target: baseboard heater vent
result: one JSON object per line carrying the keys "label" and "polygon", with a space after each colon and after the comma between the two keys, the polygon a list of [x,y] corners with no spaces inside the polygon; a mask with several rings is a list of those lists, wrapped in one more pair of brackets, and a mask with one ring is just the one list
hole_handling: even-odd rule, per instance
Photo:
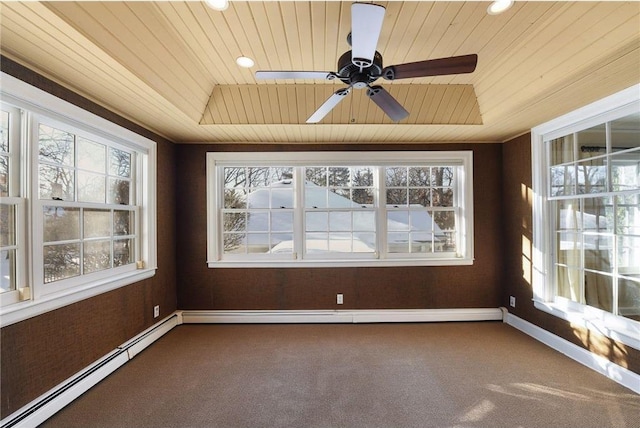
{"label": "baseboard heater vent", "polygon": [[175,313],[149,328],[103,357],[86,368],[17,411],[0,422],[0,428],[17,428],[38,426],[64,407],[133,358],[148,346],[168,332],[179,323],[179,314]]}

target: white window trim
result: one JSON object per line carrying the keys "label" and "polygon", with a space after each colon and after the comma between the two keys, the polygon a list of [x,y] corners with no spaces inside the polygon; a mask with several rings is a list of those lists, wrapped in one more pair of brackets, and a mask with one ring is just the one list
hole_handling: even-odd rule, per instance
{"label": "white window trim", "polygon": [[[68,289],[63,289],[46,295],[32,289],[28,300],[0,307],[0,324],[6,326],[97,295],[154,276],[157,266],[156,191],[156,175],[157,152],[156,143],[142,136],[4,73],[1,73],[0,97],[2,101],[37,115],[41,115],[106,139],[144,154],[141,167],[145,183],[138,183],[137,193],[142,207],[140,211],[141,222],[140,239],[143,243],[140,259],[142,263],[138,269],[103,276],[90,282]],[[21,176],[23,182],[21,187],[27,203],[26,234],[31,237],[34,232],[31,211],[38,203],[30,203],[29,199],[37,200],[38,194],[28,194],[31,189],[31,178],[24,171]],[[26,280],[29,285],[33,286],[34,271],[38,268],[32,264],[34,249],[33,238],[27,244],[27,261],[29,266]],[[28,139],[23,138],[21,157],[30,159]],[[26,164],[24,159],[21,164]],[[33,168],[32,162],[29,168]]]}
{"label": "white window trim", "polygon": [[[285,267],[364,267],[472,265],[474,260],[473,229],[473,151],[427,151],[381,152],[255,152],[207,152],[207,263],[210,268]],[[461,236],[459,256],[439,255],[428,258],[415,257],[411,258],[403,258],[393,255],[387,258],[378,258],[378,252],[367,258],[361,258],[360,254],[347,260],[331,257],[320,260],[311,258],[295,259],[296,254],[288,254],[282,258],[265,260],[259,257],[252,260],[222,260],[218,237],[220,224],[218,212],[217,166],[244,164],[260,166],[284,165],[289,166],[325,166],[333,164],[344,166],[373,165],[421,165],[423,162],[462,165],[465,175],[458,177],[458,197],[462,198],[460,209],[464,210],[459,217]],[[296,200],[296,207],[301,206],[302,201]]]}
{"label": "white window trim", "polygon": [[545,220],[548,216],[547,192],[548,192],[546,156],[544,142],[640,111],[640,84],[638,84],[536,127],[532,130],[533,220],[533,270],[532,281],[534,306],[538,309],[563,319],[575,325],[598,333],[640,350],[640,323],[593,307],[573,302],[555,296],[555,289],[552,280],[552,255],[550,250],[553,241],[551,228],[545,226]]}

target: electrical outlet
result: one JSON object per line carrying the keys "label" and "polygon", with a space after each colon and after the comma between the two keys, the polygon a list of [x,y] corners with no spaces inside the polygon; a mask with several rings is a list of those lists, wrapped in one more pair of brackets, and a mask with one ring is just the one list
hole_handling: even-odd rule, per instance
{"label": "electrical outlet", "polygon": [[516,304],[516,298],[514,296],[510,296],[509,301],[510,306],[515,308]]}
{"label": "electrical outlet", "polygon": [[343,294],[337,294],[337,304],[341,305],[342,303],[343,305]]}
{"label": "electrical outlet", "polygon": [[160,310],[159,305],[155,305],[153,309],[153,313],[154,317],[155,318],[159,317],[160,313]]}

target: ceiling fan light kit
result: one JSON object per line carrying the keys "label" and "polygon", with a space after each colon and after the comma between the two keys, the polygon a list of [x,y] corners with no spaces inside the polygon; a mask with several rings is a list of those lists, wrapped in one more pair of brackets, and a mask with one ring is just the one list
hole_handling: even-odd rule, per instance
{"label": "ceiling fan light kit", "polygon": [[347,37],[347,41],[351,46],[351,50],[346,52],[338,59],[337,72],[317,71],[257,71],[254,76],[258,79],[320,79],[331,80],[338,79],[348,86],[335,92],[307,119],[307,123],[318,123],[350,93],[352,89],[367,89],[366,95],[394,122],[399,122],[410,114],[384,87],[372,84],[381,77],[387,80],[470,73],[475,70],[478,57],[474,54],[414,62],[383,67],[383,57],[376,49],[384,18],[385,10],[383,6],[366,3],[353,3],[351,9],[351,32]]}

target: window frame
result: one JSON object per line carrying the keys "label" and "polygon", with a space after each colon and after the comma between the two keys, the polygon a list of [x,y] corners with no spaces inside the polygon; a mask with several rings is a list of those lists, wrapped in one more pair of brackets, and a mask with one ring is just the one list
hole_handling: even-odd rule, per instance
{"label": "window frame", "polygon": [[533,272],[532,279],[534,308],[549,313],[573,324],[596,332],[623,343],[636,349],[640,349],[640,323],[616,314],[584,304],[575,302],[557,295],[554,265],[554,233],[555,213],[551,213],[554,197],[550,195],[548,155],[545,142],[608,122],[640,111],[640,84],[638,84],[562,116],[533,128],[531,132],[532,161],[533,219],[533,245],[532,264]]}
{"label": "window frame", "polygon": [[[20,233],[29,238],[25,241],[26,253],[23,259],[26,269],[24,284],[32,291],[19,302],[2,302],[0,309],[0,322],[5,326],[97,295],[154,276],[157,268],[156,219],[156,176],[157,150],[155,142],[92,113],[2,72],[1,101],[22,111],[22,134],[20,140],[20,183],[25,209],[21,216],[22,225]],[[46,284],[34,278],[40,278],[43,270],[42,247],[43,235],[42,206],[59,203],[49,199],[40,200],[38,190],[38,157],[37,130],[38,118],[43,118],[48,124],[57,123],[83,136],[110,142],[110,146],[123,148],[136,153],[139,180],[135,184],[136,188],[130,191],[137,193],[136,212],[137,256],[133,264],[127,265],[126,269],[112,268],[106,270]],[[82,203],[84,208],[109,208],[117,205]]]}
{"label": "window frame", "polygon": [[[354,267],[472,265],[474,260],[473,252],[473,153],[469,150],[456,151],[353,152],[208,152],[206,160],[207,170],[207,264],[211,268],[261,267]],[[374,191],[375,219],[378,248],[374,253],[330,253],[325,257],[299,255],[295,252],[276,256],[260,254],[252,258],[223,258],[221,237],[222,223],[220,214],[222,198],[221,170],[226,166],[291,166],[295,168],[322,166],[342,166],[346,167],[369,166],[378,167],[401,166],[455,166],[458,171],[457,194],[459,229],[459,246],[456,253],[432,253],[427,257],[419,252],[410,257],[406,253],[394,254],[379,250],[386,247],[386,236],[382,239],[381,234],[386,234],[386,208],[380,204],[380,192],[384,192],[384,178],[374,174]],[[303,236],[304,193],[298,190],[294,192],[294,232],[293,243],[296,249],[302,249],[304,244]],[[301,174],[294,174],[293,183],[294,189],[301,189],[304,184]]]}

